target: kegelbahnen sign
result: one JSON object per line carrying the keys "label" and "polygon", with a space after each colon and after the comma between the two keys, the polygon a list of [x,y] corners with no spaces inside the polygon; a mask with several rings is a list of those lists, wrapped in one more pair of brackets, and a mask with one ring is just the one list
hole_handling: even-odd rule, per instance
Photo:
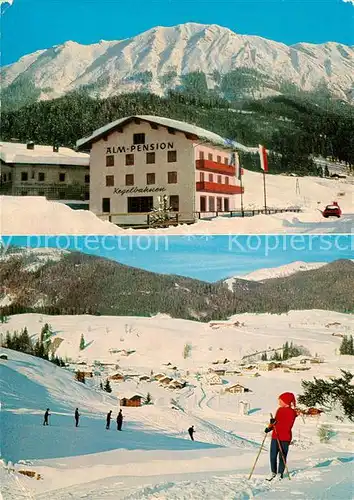
{"label": "kegelbahnen sign", "polygon": [[162,142],[160,143],[142,144],[127,146],[115,146],[106,148],[106,155],[113,154],[122,153],[147,152],[152,152],[160,150],[169,150],[174,149],[174,142]]}
{"label": "kegelbahnen sign", "polygon": [[114,194],[118,194],[122,195],[126,194],[143,193],[149,193],[162,192],[166,191],[166,188],[162,187],[158,187],[152,188],[148,187],[142,188],[133,187],[129,188],[122,188],[124,189],[118,188],[114,188],[113,193]]}

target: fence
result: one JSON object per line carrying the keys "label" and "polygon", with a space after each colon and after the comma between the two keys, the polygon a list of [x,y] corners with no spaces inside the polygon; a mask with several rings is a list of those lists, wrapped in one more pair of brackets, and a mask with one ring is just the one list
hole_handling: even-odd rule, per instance
{"label": "fence", "polygon": [[188,213],[182,212],[166,212],[163,216],[162,220],[158,217],[156,213],[151,212],[139,213],[107,213],[95,214],[99,217],[122,227],[146,228],[151,227],[162,227],[175,226],[181,223],[188,224],[192,224],[199,220],[211,220],[217,217],[250,217],[261,214],[268,215],[278,213],[292,212],[297,213],[301,212],[301,208],[279,208],[240,210],[225,211],[201,212]]}

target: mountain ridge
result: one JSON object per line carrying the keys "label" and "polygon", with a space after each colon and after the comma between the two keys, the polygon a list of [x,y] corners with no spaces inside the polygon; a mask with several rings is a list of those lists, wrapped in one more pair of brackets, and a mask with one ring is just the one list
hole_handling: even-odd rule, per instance
{"label": "mountain ridge", "polygon": [[30,92],[34,100],[45,100],[59,97],[79,88],[88,88],[92,95],[103,98],[122,93],[144,91],[165,95],[168,90],[194,85],[201,86],[208,91],[218,92],[222,97],[233,98],[241,77],[243,87],[240,95],[257,98],[281,94],[283,85],[291,85],[308,92],[324,85],[333,95],[350,102],[354,99],[354,47],[334,42],[315,44],[304,42],[288,45],[255,35],[240,35],[227,28],[214,24],[187,23],[170,27],[158,26],[132,37],[121,40],[103,41],[85,45],[71,40],[55,46],[26,55],[12,64],[3,67],[1,72],[5,96],[21,87]]}
{"label": "mountain ridge", "polygon": [[9,315],[25,312],[40,312],[46,314],[76,314],[149,316],[164,313],[176,318],[190,319],[204,322],[212,320],[226,319],[234,314],[249,312],[281,313],[297,309],[319,309],[336,310],[342,312],[353,311],[352,286],[354,279],[354,262],[347,260],[338,260],[313,270],[299,272],[289,276],[267,280],[263,283],[241,279],[233,280],[233,293],[223,281],[208,283],[183,276],[160,274],[132,267],[104,258],[76,252],[65,252],[60,259],[58,253],[46,255],[25,250],[8,251],[5,257],[0,260],[0,281],[3,287],[0,293],[0,314]]}

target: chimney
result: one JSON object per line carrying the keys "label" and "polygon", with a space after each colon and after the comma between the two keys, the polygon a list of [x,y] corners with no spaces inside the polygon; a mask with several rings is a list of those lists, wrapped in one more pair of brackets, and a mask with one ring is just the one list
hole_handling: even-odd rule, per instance
{"label": "chimney", "polygon": [[57,145],[53,145],[53,152],[59,152],[59,146]]}
{"label": "chimney", "polygon": [[33,141],[29,141],[27,144],[27,149],[32,150],[34,150],[34,146],[35,146]]}

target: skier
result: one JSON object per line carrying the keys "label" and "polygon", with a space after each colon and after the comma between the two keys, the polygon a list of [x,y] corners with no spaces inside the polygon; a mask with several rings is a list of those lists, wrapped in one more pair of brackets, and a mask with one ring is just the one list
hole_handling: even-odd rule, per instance
{"label": "skier", "polygon": [[51,414],[49,413],[50,409],[48,408],[47,408],[44,415],[44,420],[43,425],[46,426],[44,425],[48,426],[49,425],[48,418]]}
{"label": "skier", "polygon": [[123,419],[122,410],[120,410],[117,417],[117,430],[120,431],[122,430],[122,425]]}
{"label": "skier", "polygon": [[79,413],[78,408],[76,408],[75,413],[75,426],[78,427],[80,414]]}
{"label": "skier", "polygon": [[195,432],[193,424],[188,430],[188,432],[192,441],[194,441],[194,437],[193,435]]}
{"label": "skier", "polygon": [[[264,431],[267,433],[272,431],[272,437],[270,451],[270,464],[272,474],[268,480],[270,481],[276,477],[278,472],[281,479],[283,478],[289,446],[292,439],[292,433],[291,431],[298,413],[294,409],[296,402],[294,394],[289,392],[285,392],[279,396],[278,402],[279,404],[275,417],[270,419],[270,423]],[[279,465],[278,462],[278,454],[279,456]]]}
{"label": "skier", "polygon": [[106,420],[106,429],[109,430],[110,426],[111,417],[112,413],[112,410],[110,410],[107,415]]}

